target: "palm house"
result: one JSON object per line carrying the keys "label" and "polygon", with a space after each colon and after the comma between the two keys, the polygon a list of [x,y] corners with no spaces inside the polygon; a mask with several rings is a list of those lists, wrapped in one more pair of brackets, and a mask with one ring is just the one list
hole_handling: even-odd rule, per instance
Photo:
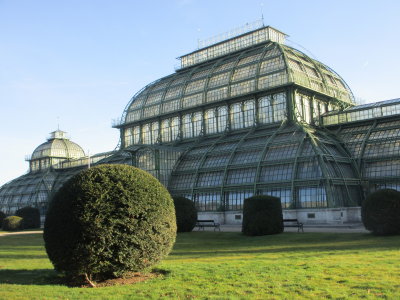
{"label": "palm house", "polygon": [[120,119],[112,126],[120,130],[120,144],[116,150],[87,157],[79,146],[65,138],[65,133],[56,130],[47,142],[39,146],[29,159],[31,171],[0,188],[0,210],[10,214],[18,208],[29,205],[40,207],[43,215],[53,194],[69,177],[92,164],[119,163],[134,165],[154,175],[166,186],[172,195],[188,197],[195,203],[201,218],[210,218],[225,224],[241,224],[243,199],[258,194],[272,195],[281,198],[285,218],[297,218],[305,223],[341,224],[348,222],[360,222],[360,205],[366,195],[372,191],[388,187],[400,190],[400,99],[356,106],[352,92],[344,80],[328,66],[285,44],[286,34],[274,28],[260,24],[251,24],[231,35],[202,42],[198,50],[180,57],[180,67],[172,74],[150,83],[131,98]]}

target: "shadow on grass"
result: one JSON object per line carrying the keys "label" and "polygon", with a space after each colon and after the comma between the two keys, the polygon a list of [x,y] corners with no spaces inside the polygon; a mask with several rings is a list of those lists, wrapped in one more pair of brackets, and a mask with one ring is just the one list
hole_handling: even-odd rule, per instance
{"label": "shadow on grass", "polygon": [[17,270],[7,269],[0,269],[0,284],[7,284],[30,285],[62,285],[62,278],[58,276],[54,270],[50,269],[36,269],[32,270],[22,269]]}
{"label": "shadow on grass", "polygon": [[[65,277],[61,275],[54,270],[50,269],[36,269],[32,270],[22,269],[18,270],[6,269],[0,269],[0,284],[32,285],[63,285],[69,287],[87,287],[81,283],[77,284],[76,282],[72,282],[67,281]],[[168,276],[171,272],[168,270],[156,268],[151,270],[151,274],[156,275],[153,277],[164,276]],[[111,281],[120,280],[121,282],[128,281],[129,279],[118,278],[110,280]],[[136,280],[130,281],[134,282],[138,282],[143,281],[136,279],[142,276],[135,275]],[[115,284],[106,284],[103,286],[113,285]],[[153,276],[149,276],[150,279]]]}
{"label": "shadow on grass", "polygon": [[203,234],[202,243],[195,246],[191,247],[190,243],[180,243],[179,235],[174,251],[170,254],[170,258],[174,259],[183,256],[192,256],[196,257],[203,256],[207,257],[211,256],[215,257],[219,256],[240,255],[267,253],[286,253],[290,254],[311,252],[309,253],[330,252],[338,254],[343,251],[359,252],[400,249],[400,236],[374,236],[368,233],[352,234],[344,234],[310,233],[308,234],[286,233],[275,235],[255,236],[253,237],[245,236],[240,233],[222,234],[211,237],[211,234]]}

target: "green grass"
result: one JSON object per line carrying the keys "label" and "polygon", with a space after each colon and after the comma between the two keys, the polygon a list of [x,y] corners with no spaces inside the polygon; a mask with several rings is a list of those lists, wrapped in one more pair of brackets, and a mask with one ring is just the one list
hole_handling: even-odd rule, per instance
{"label": "green grass", "polygon": [[252,237],[243,236],[239,233],[207,232],[179,233],[177,242],[171,255],[156,267],[169,272],[164,276],[134,285],[97,288],[71,288],[57,284],[57,276],[47,258],[40,234],[0,237],[0,299],[157,299],[161,298],[182,299],[322,299],[361,299],[400,299],[400,236],[378,237],[369,234],[295,233],[286,233],[272,236]]}

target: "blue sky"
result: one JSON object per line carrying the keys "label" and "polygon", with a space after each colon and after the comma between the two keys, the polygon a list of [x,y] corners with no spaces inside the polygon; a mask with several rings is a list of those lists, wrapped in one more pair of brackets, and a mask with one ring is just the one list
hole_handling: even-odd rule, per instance
{"label": "blue sky", "polygon": [[112,120],[120,117],[126,105],[135,93],[150,82],[174,72],[177,57],[197,49],[197,40],[208,38],[264,17],[264,24],[273,26],[289,35],[289,44],[328,65],[343,77],[360,101],[368,102],[400,98],[399,80],[400,18],[400,1],[382,0],[291,1],[243,0],[130,0],[98,1],[82,0],[57,1],[31,0],[0,0],[0,173],[0,185],[27,172],[28,164],[23,160],[59,125],[61,129],[68,132],[72,140],[80,145],[86,152],[95,153],[113,150],[118,143],[119,131],[111,127]]}

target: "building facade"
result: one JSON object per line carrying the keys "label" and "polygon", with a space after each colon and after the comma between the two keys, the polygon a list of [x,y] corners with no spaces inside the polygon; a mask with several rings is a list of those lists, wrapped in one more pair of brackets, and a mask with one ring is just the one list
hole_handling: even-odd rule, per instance
{"label": "building facade", "polygon": [[[367,193],[383,187],[399,188],[400,174],[399,142],[400,122],[400,99],[359,106],[355,105],[352,92],[343,79],[326,65],[285,44],[285,34],[269,26],[261,26],[248,32],[213,43],[181,57],[181,66],[175,73],[152,82],[133,96],[124,110],[121,119],[113,126],[120,130],[121,140],[119,150],[92,157],[67,158],[41,170],[33,170],[0,188],[0,209],[10,212],[23,203],[13,191],[15,186],[25,181],[24,176],[37,176],[41,180],[53,172],[72,174],[89,163],[121,163],[134,165],[151,173],[167,187],[172,195],[184,196],[194,201],[201,216],[229,224],[241,223],[241,212],[244,198],[258,194],[266,194],[280,197],[286,217],[296,217],[305,223],[339,223],[360,221],[360,205]],[[45,203],[60,184],[55,180],[47,192]],[[20,203],[13,206],[9,203]]]}

